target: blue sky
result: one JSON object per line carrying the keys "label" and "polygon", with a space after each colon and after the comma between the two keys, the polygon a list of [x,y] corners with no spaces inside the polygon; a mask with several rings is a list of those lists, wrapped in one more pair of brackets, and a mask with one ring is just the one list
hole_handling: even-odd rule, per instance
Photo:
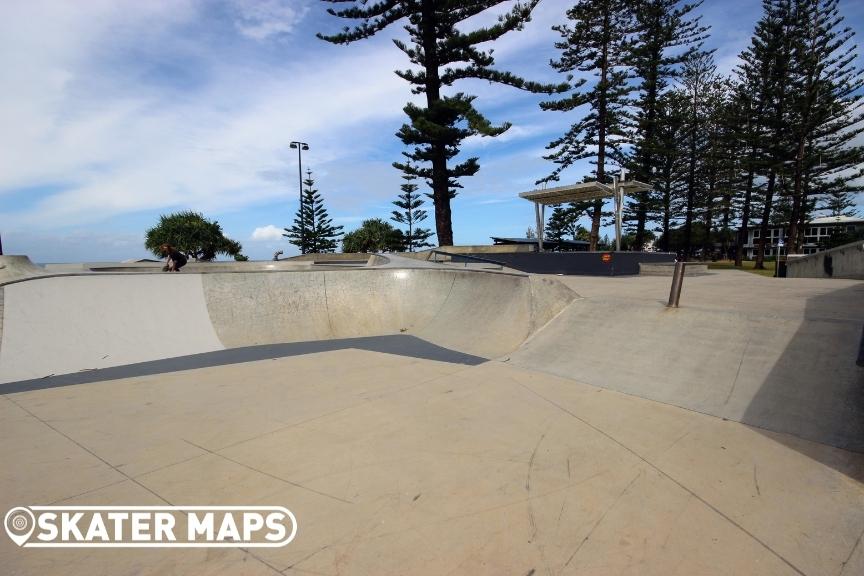
{"label": "blue sky", "polygon": [[[409,86],[392,72],[408,64],[390,40],[404,33],[398,26],[347,48],[316,40],[315,33],[336,31],[343,23],[325,13],[323,3],[312,0],[83,0],[79,1],[7,0],[0,7],[0,231],[6,254],[27,254],[39,262],[115,260],[144,257],[143,234],[162,213],[191,208],[219,221],[252,259],[268,259],[277,248],[291,254],[296,252],[277,232],[292,221],[298,203],[297,156],[288,143],[295,139],[310,143],[302,164],[312,170],[334,221],[349,230],[368,217],[388,217],[402,179],[391,165],[404,149],[394,134],[404,121],[403,106],[412,97]],[[452,204],[456,244],[489,243],[490,235],[519,236],[532,224],[533,209],[515,196],[551,170],[542,156],[546,142],[559,135],[573,118],[538,110],[539,96],[468,80],[457,89],[478,96],[476,105],[494,121],[511,121],[514,128],[498,139],[470,139],[462,153],[480,157],[481,173],[463,181],[465,188]],[[561,21],[569,1],[543,0],[525,29],[505,37],[494,47],[498,66],[538,80],[558,80],[547,64],[554,55],[552,25]],[[719,70],[731,71],[761,12],[759,0],[706,0],[698,12],[713,29],[707,45],[715,50]],[[864,27],[864,3],[841,0],[841,9],[859,39]],[[578,181],[590,169],[581,164],[563,175],[562,182]]]}

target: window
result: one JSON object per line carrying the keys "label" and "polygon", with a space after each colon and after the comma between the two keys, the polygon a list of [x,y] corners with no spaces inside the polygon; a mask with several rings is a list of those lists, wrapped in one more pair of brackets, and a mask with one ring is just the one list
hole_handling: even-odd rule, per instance
{"label": "window", "polygon": [[761,230],[760,229],[756,229],[753,233],[753,238],[757,238],[756,239],[760,238],[760,234]]}

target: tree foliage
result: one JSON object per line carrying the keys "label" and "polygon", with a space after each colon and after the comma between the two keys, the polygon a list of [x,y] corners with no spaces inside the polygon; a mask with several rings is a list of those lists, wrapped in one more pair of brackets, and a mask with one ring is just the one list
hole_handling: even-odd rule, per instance
{"label": "tree foliage", "polygon": [[359,228],[345,234],[342,239],[342,251],[348,253],[400,252],[405,250],[406,240],[402,232],[384,220],[376,218],[364,220]]}
{"label": "tree foliage", "polygon": [[220,253],[239,259],[243,258],[241,244],[225,236],[218,222],[205,219],[202,214],[192,211],[184,211],[160,216],[159,222],[145,232],[145,247],[159,258],[163,257],[161,246],[165,244],[169,244],[190,258],[200,261],[213,261]]}
{"label": "tree foliage", "polygon": [[432,190],[438,242],[442,245],[453,245],[450,201],[461,186],[459,179],[473,175],[479,170],[478,158],[472,157],[451,165],[464,139],[470,136],[498,136],[511,126],[506,122],[496,126],[474,107],[474,96],[458,92],[451,94],[444,93],[462,79],[476,79],[509,86],[526,91],[550,93],[566,89],[566,85],[545,85],[528,81],[509,72],[497,69],[489,45],[505,34],[523,28],[539,0],[516,3],[490,26],[472,27],[471,19],[506,2],[502,0],[443,2],[436,0],[323,0],[329,3],[350,6],[327,9],[331,15],[358,22],[353,28],[347,27],[338,34],[317,36],[331,43],[346,44],[368,38],[398,22],[403,22],[409,41],[394,40],[395,45],[406,55],[413,68],[395,72],[412,85],[412,93],[425,95],[425,106],[410,103],[403,108],[409,120],[396,135],[412,150],[406,154],[414,164],[394,163],[397,168],[425,180]]}
{"label": "tree foliage", "polygon": [[763,16],[757,24],[750,45],[742,54],[738,74],[747,90],[744,96],[754,111],[756,176],[765,179],[760,193],[761,213],[761,231],[757,255],[757,267],[761,267],[769,225],[779,220],[774,208],[789,225],[787,244],[790,252],[798,252],[803,242],[804,225],[816,207],[816,199],[821,196],[861,191],[861,185],[855,182],[863,175],[864,149],[852,142],[864,129],[864,115],[860,106],[864,82],[861,71],[854,67],[855,49],[852,30],[844,26],[837,0],[763,0]]}
{"label": "tree foliage", "polygon": [[663,203],[665,189],[655,178],[656,173],[669,151],[663,137],[662,98],[671,81],[679,76],[682,64],[697,57],[709,28],[702,25],[700,17],[693,17],[692,13],[701,4],[701,0],[691,3],[683,3],[678,0],[637,0],[632,3],[635,25],[634,39],[628,60],[638,84],[635,105],[635,143],[630,165],[633,178],[654,185],[651,190],[637,193],[634,202],[629,203],[629,220],[635,221],[632,247],[639,249],[651,235],[645,231],[650,215],[659,203]]}
{"label": "tree foliage", "polygon": [[[550,65],[567,81],[555,86],[533,83],[495,68],[490,47],[496,40],[527,22],[538,0],[530,0],[503,8],[497,0],[483,2],[419,0],[324,0],[340,5],[329,12],[357,24],[325,40],[346,44],[371,36],[398,22],[404,22],[408,40],[394,41],[413,67],[396,72],[426,99],[404,107],[408,120],[397,134],[408,147],[407,162],[393,164],[406,174],[426,181],[432,190],[439,244],[452,244],[450,201],[461,186],[460,179],[478,172],[478,159],[458,156],[463,139],[478,135],[497,136],[510,127],[506,122],[497,126],[475,108],[475,97],[457,90],[462,79],[480,79],[525,90],[559,94],[540,103],[541,109],[564,116],[567,126],[548,146],[545,157],[554,166],[537,184],[558,181],[566,171],[589,163],[594,168],[583,179],[610,183],[613,171],[626,166],[631,177],[651,184],[651,190],[631,197],[625,212],[631,249],[639,249],[657,231],[660,249],[679,249],[689,257],[721,251],[741,259],[751,226],[761,227],[756,254],[758,268],[762,265],[770,226],[787,225],[789,252],[801,251],[806,223],[820,212],[847,214],[855,211],[856,196],[864,187],[864,148],[858,144],[864,131],[864,78],[857,66],[853,31],[844,24],[838,0],[762,0],[762,14],[731,78],[718,73],[711,53],[702,49],[709,30],[695,13],[702,0],[571,0],[555,30],[557,55]],[[544,232],[551,239],[570,235],[582,217],[590,219],[590,248],[598,249],[605,202],[594,200],[555,208]],[[485,11],[501,10],[497,24],[477,26]],[[412,220],[407,235],[415,233]]]}
{"label": "tree foliage", "polygon": [[291,228],[285,228],[283,236],[288,238],[290,243],[296,245],[300,250],[301,254],[335,252],[337,245],[337,239],[341,236],[343,227],[333,225],[319,192],[314,186],[315,182],[312,176],[311,170],[307,170],[307,177],[304,182],[302,201]]}
{"label": "tree foliage", "polygon": [[417,193],[418,185],[413,182],[417,177],[410,172],[402,174],[404,182],[401,186],[402,194],[398,195],[396,200],[392,202],[399,210],[392,211],[391,220],[408,227],[407,231],[403,231],[405,246],[410,253],[419,248],[429,247],[433,245],[427,241],[433,234],[431,230],[416,226],[427,219],[427,212],[423,209],[424,201],[421,195]]}
{"label": "tree foliage", "polygon": [[[607,183],[607,161],[622,166],[625,161],[623,146],[631,137],[628,97],[633,88],[629,81],[629,59],[633,46],[632,34],[635,28],[635,20],[628,0],[578,0],[566,13],[568,23],[552,26],[562,39],[554,45],[561,51],[560,58],[551,63],[554,69],[564,74],[589,73],[595,80],[586,88],[587,81],[583,78],[573,83],[572,90],[561,98],[540,103],[543,110],[569,113],[584,106],[588,107],[587,112],[562,135],[546,145],[550,152],[545,158],[556,165],[551,174],[538,182],[557,181],[563,171],[582,159],[593,158],[595,179]],[[603,211],[603,199],[598,199],[578,208],[586,211],[592,222],[590,248],[596,250]]]}

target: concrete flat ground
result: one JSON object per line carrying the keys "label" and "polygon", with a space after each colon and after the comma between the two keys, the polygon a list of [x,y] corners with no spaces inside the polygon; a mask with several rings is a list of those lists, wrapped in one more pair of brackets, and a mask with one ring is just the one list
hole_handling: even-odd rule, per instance
{"label": "concrete flat ground", "polygon": [[279,504],[289,507],[299,520],[296,542],[277,550],[22,550],[3,538],[0,559],[5,574],[554,574],[861,574],[864,570],[864,517],[864,456],[666,405],[495,362],[472,367],[364,351],[341,351],[6,395],[0,405],[0,505],[6,508],[22,503],[95,504]]}
{"label": "concrete flat ground", "polygon": [[[854,385],[862,376],[854,361],[861,331],[863,282],[778,281],[731,272],[686,279],[681,310],[660,318],[668,278],[564,278],[578,296],[514,350],[485,361],[351,347],[111,379],[57,380],[55,386],[0,389],[0,510],[34,504],[119,505],[282,505],[295,512],[299,527],[296,539],[284,549],[23,549],[0,537],[0,572],[4,574],[366,574],[661,575],[768,574],[852,576],[864,573],[864,454],[849,447],[858,441],[856,425],[815,426],[813,413],[859,415]],[[839,366],[830,380],[823,377],[802,396],[773,379],[777,361],[801,337]],[[677,335],[667,346],[709,368],[687,374],[668,367],[662,343]],[[748,412],[767,383],[775,411]],[[765,338],[758,327],[781,334],[761,347],[744,346],[739,338]],[[820,390],[834,399],[809,411],[807,401]],[[733,313],[749,322],[736,333],[722,314]],[[642,372],[643,390],[631,389],[635,372]],[[683,382],[691,382],[690,395],[680,399]],[[621,348],[609,338],[631,335]],[[735,382],[725,381],[729,359]],[[804,357],[797,368],[819,362]],[[769,367],[755,374],[759,359]]]}

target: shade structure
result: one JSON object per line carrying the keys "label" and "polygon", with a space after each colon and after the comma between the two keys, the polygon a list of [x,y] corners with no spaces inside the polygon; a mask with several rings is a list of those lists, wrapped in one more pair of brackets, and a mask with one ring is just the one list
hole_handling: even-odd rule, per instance
{"label": "shade structure", "polygon": [[519,197],[544,205],[557,205],[565,203],[592,200],[599,198],[613,197],[614,193],[613,186],[594,181],[529,191],[520,193]]}
{"label": "shade structure", "polygon": [[623,196],[649,190],[651,186],[645,183],[634,180],[621,180],[615,176],[611,185],[596,181],[592,181],[535,190],[519,193],[519,197],[533,202],[535,206],[535,214],[537,229],[538,250],[543,251],[543,242],[545,222],[545,206],[587,201],[603,198],[613,197],[615,201],[616,250],[620,250],[623,203]]}

